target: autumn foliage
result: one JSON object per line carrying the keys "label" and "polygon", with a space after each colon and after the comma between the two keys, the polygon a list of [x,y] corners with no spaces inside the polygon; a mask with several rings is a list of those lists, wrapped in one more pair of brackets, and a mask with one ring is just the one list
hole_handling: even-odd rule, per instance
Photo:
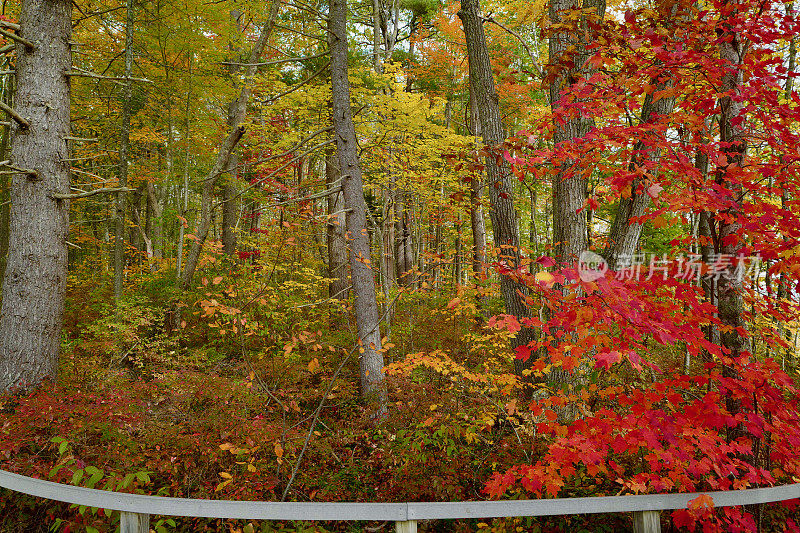
{"label": "autumn foliage", "polygon": [[[353,300],[329,295],[330,273],[326,234],[336,214],[327,211],[326,150],[332,150],[326,60],[305,6],[287,8],[266,61],[275,64],[252,81],[251,117],[240,151],[241,169],[227,177],[241,202],[234,255],[210,237],[189,288],[176,288],[177,238],[184,229],[189,246],[194,220],[182,207],[178,162],[186,177],[202,175],[225,124],[221,106],[242,80],[218,67],[251,38],[251,29],[232,31],[228,14],[210,9],[199,31],[167,3],[145,7],[155,23],[139,34],[142,70],[156,83],[151,93],[141,88],[132,137],[131,185],[140,189],[139,218],[129,222],[125,298],[113,306],[107,239],[97,221],[110,210],[99,198],[74,203],[68,303],[59,378],[31,391],[6,393],[0,400],[0,468],[63,483],[164,496],[282,501],[441,501],[726,491],[796,483],[800,478],[800,402],[797,359],[800,272],[800,98],[792,86],[797,74],[784,60],[800,30],[796,14],[780,1],[713,1],[609,4],[604,19],[575,10],[561,22],[588,37],[589,78],[574,79],[549,103],[545,88],[579,57],[576,48],[555,64],[545,62],[547,38],[566,28],[551,25],[541,2],[484,2],[484,10],[504,26],[485,21],[504,120],[516,133],[500,146],[478,147],[470,123],[465,52],[456,3],[402,3],[415,28],[403,50],[376,71],[367,52],[351,57],[352,102],[364,176],[370,242],[381,317],[389,414],[376,422],[359,393]],[[587,272],[585,262],[554,258],[551,230],[553,180],[583,176],[589,183],[582,209],[590,216],[588,252],[601,263],[612,247],[609,229],[625,201],[645,197],[647,209],[624,223],[643,227],[636,255],[616,268]],[[523,242],[523,263],[510,266],[498,249],[487,251],[486,273],[471,277],[470,186],[484,171],[486,156],[510,166]],[[715,508],[713,498],[702,494],[685,509],[663,514],[678,531],[800,531],[797,501],[743,508]],[[112,531],[118,516],[1,493],[0,530]],[[616,531],[631,527],[629,515],[490,520],[424,525],[426,531]],[[155,531],[342,531],[379,524],[280,524],[162,517],[154,521]],[[741,281],[741,326],[730,326],[715,290],[732,276]],[[510,276],[523,287],[528,316],[508,315],[498,294],[500,276]],[[101,182],[112,151],[82,146],[75,169]],[[116,101],[79,119],[87,135],[111,136]],[[148,257],[136,236],[150,232],[151,201],[162,210],[162,255]],[[92,23],[84,33],[88,45],[109,57],[119,53],[118,42]],[[744,131],[743,142],[722,141],[722,101],[743,106],[728,126]],[[589,132],[556,145],[555,128],[577,118]],[[91,110],[97,86],[77,86],[73,110]],[[745,45],[739,65],[720,57],[720,47],[734,38]],[[409,272],[396,272],[390,260],[400,249],[413,251]],[[533,341],[512,351],[513,339],[524,328],[535,332]],[[722,88],[731,73],[741,73],[742,84],[727,92]],[[669,100],[669,114],[652,113],[652,104]],[[514,374],[514,358],[529,363],[521,374]],[[730,338],[743,339],[744,351],[732,350]],[[174,35],[162,22],[174,19]]]}

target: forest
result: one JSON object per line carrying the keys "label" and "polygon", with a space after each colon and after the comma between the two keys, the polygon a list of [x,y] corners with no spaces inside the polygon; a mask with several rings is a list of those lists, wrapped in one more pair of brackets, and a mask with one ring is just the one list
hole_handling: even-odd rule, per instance
{"label": "forest", "polygon": [[[0,29],[0,470],[79,487],[171,497],[288,502],[438,502],[729,491],[800,483],[800,342],[800,97],[795,84],[800,23],[792,0],[3,0]],[[684,508],[660,513],[663,531],[800,531],[800,500],[719,508],[703,495]],[[0,532],[119,532],[120,513],[50,501],[0,489]],[[610,514],[423,521],[420,532],[630,532],[631,513]],[[154,516],[152,532],[389,532],[394,525],[375,521],[303,522]]]}

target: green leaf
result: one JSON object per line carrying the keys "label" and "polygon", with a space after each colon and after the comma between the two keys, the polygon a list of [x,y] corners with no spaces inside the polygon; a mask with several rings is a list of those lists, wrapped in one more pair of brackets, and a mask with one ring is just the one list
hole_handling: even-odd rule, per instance
{"label": "green leaf", "polygon": [[101,470],[93,466],[87,466],[85,469],[86,473],[90,474],[91,477],[89,479],[84,485],[89,488],[93,488],[99,480],[103,478],[104,474]]}
{"label": "green leaf", "polygon": [[62,455],[63,455],[68,448],[68,442],[64,440],[61,443],[59,446],[59,454]]}
{"label": "green leaf", "polygon": [[99,530],[91,526],[86,526],[86,533],[100,533]]}
{"label": "green leaf", "polygon": [[117,490],[129,487],[136,476],[134,473],[130,473],[125,475],[123,479],[117,486]]}
{"label": "green leaf", "polygon": [[79,469],[74,472],[71,480],[71,484],[76,485],[78,485],[81,480],[83,479],[84,473],[83,469]]}

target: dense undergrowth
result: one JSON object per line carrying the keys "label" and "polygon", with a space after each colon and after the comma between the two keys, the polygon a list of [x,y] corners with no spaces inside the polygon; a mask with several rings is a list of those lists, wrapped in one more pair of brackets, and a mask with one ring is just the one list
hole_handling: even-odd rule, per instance
{"label": "dense undergrowth", "polygon": [[[589,496],[693,489],[710,490],[786,482],[796,474],[797,458],[788,457],[781,468],[762,468],[741,484],[718,485],[702,481],[716,474],[702,459],[724,443],[723,432],[694,427],[693,417],[674,418],[707,402],[714,372],[692,382],[668,377],[684,355],[663,347],[653,349],[651,366],[615,364],[613,373],[587,368],[580,385],[550,396],[540,384],[529,407],[514,375],[508,342],[513,327],[507,320],[478,321],[472,291],[463,288],[456,298],[409,292],[397,297],[390,342],[386,344],[389,414],[378,426],[360,399],[347,303],[324,301],[324,280],[308,269],[263,272],[252,265],[230,270],[217,264],[199,282],[195,294],[174,299],[169,274],[141,277],[118,312],[111,310],[108,279],[71,282],[60,379],[24,395],[6,396],[0,417],[0,467],[13,472],[87,487],[178,497],[256,500],[404,502],[474,500],[490,497]],[[0,531],[113,531],[119,518],[95,509],[74,508],[3,491],[0,501]],[[631,528],[630,515],[600,515],[529,519],[434,521],[421,524],[421,531],[621,531]],[[153,517],[154,531],[380,531],[394,526],[377,523],[274,523]],[[697,443],[706,443],[694,464],[664,430],[675,424],[696,430]],[[764,531],[781,531],[791,523],[792,506],[763,506],[756,515]],[[715,511],[701,507],[678,516],[674,523],[692,526]],[[640,426],[647,421],[654,432],[634,435],[624,412],[632,406]],[[653,389],[663,417],[657,421],[652,409],[635,412]],[[581,407],[576,424],[559,424],[565,403]],[[599,444],[597,435],[626,437],[626,444]],[[773,452],[785,453],[789,444],[773,438]],[[751,524],[738,516],[725,524]],[[484,299],[484,306],[499,307],[499,302]],[[535,376],[547,371],[534,365]],[[661,389],[674,386],[672,396]],[[654,484],[656,478],[675,482]]]}

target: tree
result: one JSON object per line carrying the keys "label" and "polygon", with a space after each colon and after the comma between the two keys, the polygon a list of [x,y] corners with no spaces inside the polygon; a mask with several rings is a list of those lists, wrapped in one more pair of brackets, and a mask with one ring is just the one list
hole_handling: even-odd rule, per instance
{"label": "tree", "polygon": [[346,216],[346,239],[348,243],[359,349],[361,392],[366,398],[377,403],[377,417],[382,416],[386,409],[386,391],[383,379],[383,368],[384,364],[379,325],[379,317],[367,224],[367,206],[364,198],[362,172],[350,103],[350,86],[348,78],[348,46],[346,25],[347,15],[347,0],[331,0],[328,22],[328,41],[331,57],[331,77],[333,122]]}
{"label": "tree", "polygon": [[[715,247],[722,256],[734,258],[738,257],[744,245],[744,236],[742,232],[743,210],[743,186],[740,176],[744,169],[747,155],[746,115],[741,96],[744,82],[744,64],[749,47],[740,30],[741,18],[740,3],[736,0],[722,3],[719,25],[717,32],[719,40],[719,56],[723,62],[722,69],[719,128],[721,153],[725,157],[717,171],[715,182],[722,194],[725,206],[716,217],[709,219],[710,229],[716,236]],[[750,343],[744,316],[743,279],[735,273],[736,264],[732,262],[718,279],[716,289],[718,315],[723,326],[720,332],[721,345],[727,349],[730,359],[736,362],[750,354]],[[727,393],[726,406],[731,415],[739,413],[741,401]],[[724,364],[723,375],[729,378],[738,378],[735,364]],[[730,429],[729,441],[742,433],[742,427]]]}
{"label": "tree", "polygon": [[[573,88],[580,82],[590,77],[593,69],[588,62],[590,54],[588,37],[592,31],[589,26],[589,19],[593,18],[595,23],[603,18],[605,9],[605,0],[588,0],[581,4],[572,0],[555,0],[550,3],[549,16],[554,28],[549,39],[549,100],[554,114],[562,110],[564,101],[576,97]],[[555,260],[561,264],[568,264],[576,260],[587,247],[587,211],[583,208],[587,198],[588,170],[580,167],[574,159],[565,156],[562,161],[556,162],[557,171],[553,176],[553,239]],[[556,146],[567,144],[585,136],[594,125],[594,121],[579,112],[555,118],[553,140]],[[576,18],[571,15],[579,9],[592,15],[582,14]]]}
{"label": "tree", "polygon": [[[525,300],[526,287],[515,279],[523,270],[519,233],[514,205],[514,194],[509,168],[496,149],[506,139],[501,117],[499,103],[488,53],[485,34],[479,14],[478,0],[463,0],[458,15],[463,24],[468,53],[470,93],[475,98],[483,139],[489,150],[485,160],[486,170],[486,186],[489,190],[490,204],[490,214],[495,244],[500,250],[499,257],[501,264],[501,291],[507,313],[518,318],[526,317],[528,312]],[[511,344],[514,348],[527,345],[534,337],[534,330],[526,327],[520,330]],[[514,362],[519,375],[526,365],[519,359]]]}
{"label": "tree", "polygon": [[[132,79],[131,81],[133,62],[133,36],[134,14],[133,0],[127,0],[126,12],[124,61],[125,65],[124,75],[126,79],[124,88],[118,174],[118,180],[121,188],[127,188],[128,182],[129,152],[130,148],[130,124],[132,109]],[[125,191],[117,192],[114,249],[114,294],[117,305],[122,296],[125,261],[124,232],[125,228],[127,196]]]}
{"label": "tree", "polygon": [[71,70],[71,3],[67,0],[24,0],[21,5],[19,35],[27,42],[17,44],[16,72],[18,83],[16,95],[11,157],[12,178],[9,252],[3,287],[3,297],[0,324],[0,390],[29,385],[56,375],[60,348],[62,320],[67,279],[67,237],[69,229],[69,200],[56,196],[68,194],[70,185],[67,140],[69,136],[70,85],[66,74]]}
{"label": "tree", "polygon": [[[327,240],[328,268],[328,277],[332,279],[329,288],[329,297],[344,300],[349,296],[350,288],[347,243],[345,238],[346,224],[346,213],[344,200],[341,191],[327,196],[326,236]],[[341,185],[341,175],[335,152],[330,148],[325,154],[325,185],[330,190],[340,189]]]}

